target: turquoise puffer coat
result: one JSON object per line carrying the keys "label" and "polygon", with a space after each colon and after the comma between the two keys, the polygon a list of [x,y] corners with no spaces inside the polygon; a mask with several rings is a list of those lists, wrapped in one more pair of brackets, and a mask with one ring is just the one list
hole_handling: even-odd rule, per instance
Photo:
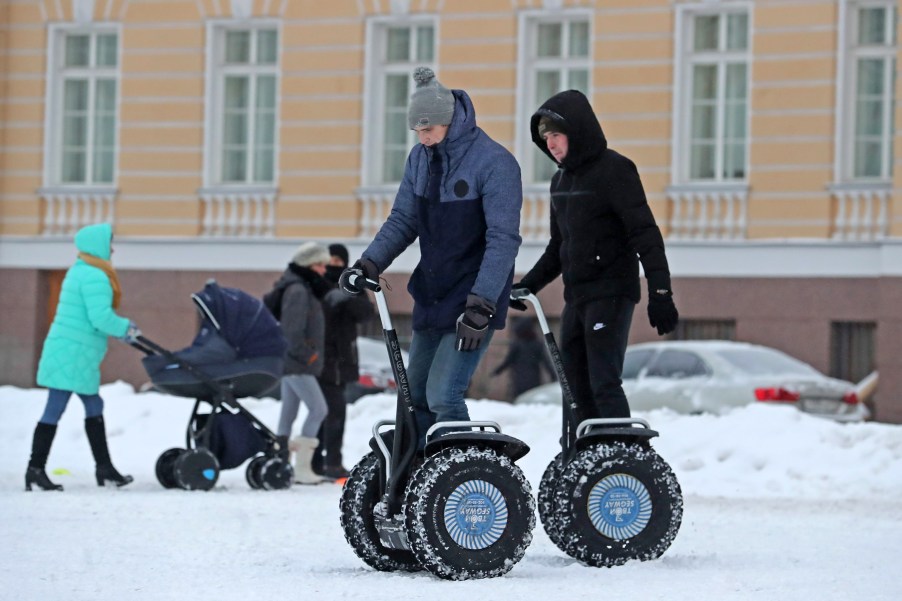
{"label": "turquoise puffer coat", "polygon": [[[77,259],[64,278],[55,315],[43,347],[37,374],[37,385],[83,394],[97,394],[100,383],[100,365],[107,351],[107,336],[124,337],[129,325],[129,320],[116,314],[112,307],[113,291],[108,276],[100,269]],[[88,226],[79,230],[75,237],[75,245],[79,251],[109,261],[111,256],[112,226],[106,223]]]}

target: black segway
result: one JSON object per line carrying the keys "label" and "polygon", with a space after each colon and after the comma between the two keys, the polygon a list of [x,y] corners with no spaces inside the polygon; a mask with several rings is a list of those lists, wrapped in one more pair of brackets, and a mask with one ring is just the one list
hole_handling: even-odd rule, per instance
{"label": "black segway", "polygon": [[352,276],[350,284],[374,291],[398,391],[395,421],[383,420],[374,424],[371,451],[354,466],[344,487],[340,503],[342,529],[353,550],[366,564],[380,571],[416,571],[424,568],[440,578],[454,580],[494,577],[507,573],[523,556],[532,538],[535,505],[528,481],[514,462],[528,453],[529,447],[522,441],[502,433],[495,422],[439,422],[428,430],[425,452],[417,452],[418,431],[400,347],[379,282]]}
{"label": "black segway", "polygon": [[533,304],[562,389],[562,424],[561,451],[546,468],[540,483],[538,495],[538,511],[545,531],[558,548],[581,562],[598,567],[612,567],[636,559],[644,561],[657,558],[667,550],[678,533],[682,518],[683,504],[680,486],[670,467],[651,447],[650,439],[658,435],[645,420],[634,418],[587,419],[577,424],[574,399],[565,375],[560,353],[536,295],[512,293],[512,300],[528,300]]}

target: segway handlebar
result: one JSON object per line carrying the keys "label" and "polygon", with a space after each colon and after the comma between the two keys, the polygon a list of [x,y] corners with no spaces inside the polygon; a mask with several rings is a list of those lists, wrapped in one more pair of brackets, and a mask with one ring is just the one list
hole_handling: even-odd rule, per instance
{"label": "segway handlebar", "polygon": [[348,279],[349,285],[360,289],[366,289],[372,291],[375,296],[381,322],[384,330],[390,330],[393,328],[390,315],[381,285],[378,280],[367,279],[366,277],[352,273]]}
{"label": "segway handlebar", "polygon": [[543,335],[547,335],[551,331],[544,313],[542,309],[541,304],[536,296],[532,292],[521,293],[526,289],[515,289],[511,291],[510,296],[511,300],[524,300],[529,302],[534,306],[540,325]]}
{"label": "segway handlebar", "polygon": [[348,282],[350,286],[358,288],[364,288],[376,292],[381,292],[381,286],[379,282],[375,280],[371,280],[359,275],[353,273],[348,277]]}

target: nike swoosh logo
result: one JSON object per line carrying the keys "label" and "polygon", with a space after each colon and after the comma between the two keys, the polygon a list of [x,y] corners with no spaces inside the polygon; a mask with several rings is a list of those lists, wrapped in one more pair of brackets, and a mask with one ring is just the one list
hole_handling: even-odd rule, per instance
{"label": "nike swoosh logo", "polygon": [[594,323],[593,330],[595,330],[595,331],[603,329],[605,326],[605,324],[603,323],[596,323],[595,325]]}

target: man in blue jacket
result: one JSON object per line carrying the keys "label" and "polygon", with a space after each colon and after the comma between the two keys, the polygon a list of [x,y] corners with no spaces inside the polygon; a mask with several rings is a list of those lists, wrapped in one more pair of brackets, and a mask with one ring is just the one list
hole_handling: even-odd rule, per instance
{"label": "man in blue jacket", "polygon": [[520,245],[519,226],[522,197],[521,173],[514,156],[477,126],[474,108],[466,91],[448,89],[439,83],[431,69],[418,67],[412,75],[418,84],[409,101],[408,124],[420,141],[409,154],[403,178],[390,215],[362,256],[341,279],[343,290],[352,294],[361,292],[348,284],[347,274],[354,270],[374,280],[411,244],[419,237],[421,258],[409,281],[408,290],[414,299],[413,328],[408,375],[422,449],[427,429],[438,421],[469,420],[464,396],[471,378],[495,330],[504,328],[515,259]]}

